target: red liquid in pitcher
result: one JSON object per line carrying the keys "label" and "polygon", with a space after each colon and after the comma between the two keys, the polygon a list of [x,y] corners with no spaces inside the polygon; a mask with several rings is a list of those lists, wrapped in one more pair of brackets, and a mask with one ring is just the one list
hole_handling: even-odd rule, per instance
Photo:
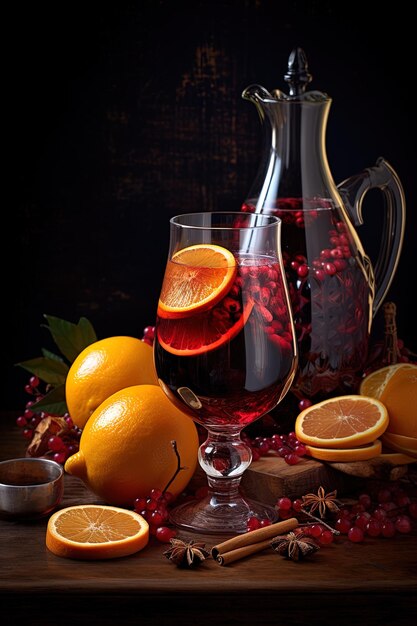
{"label": "red liquid in pitcher", "polygon": [[[262,211],[278,216],[282,221],[282,252],[292,307],[296,334],[299,347],[299,364],[298,373],[292,389],[298,396],[319,399],[341,393],[355,393],[367,356],[373,289],[373,277],[369,260],[359,249],[347,226],[340,209],[323,200],[308,203],[304,200],[290,198],[278,200],[278,208]],[[246,203],[241,210],[249,212],[255,212],[255,203]]]}
{"label": "red liquid in pitcher", "polygon": [[252,422],[275,407],[292,380],[294,369],[294,353],[289,312],[281,279],[280,267],[276,260],[268,257],[255,258],[242,256],[237,257],[237,273],[229,293],[209,310],[186,317],[171,319],[157,317],[154,351],[157,374],[171,399],[201,424],[208,426],[223,425],[244,426]]}

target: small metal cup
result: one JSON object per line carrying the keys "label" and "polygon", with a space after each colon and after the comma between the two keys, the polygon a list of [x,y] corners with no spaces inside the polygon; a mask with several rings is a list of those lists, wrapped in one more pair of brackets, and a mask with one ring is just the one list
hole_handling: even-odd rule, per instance
{"label": "small metal cup", "polygon": [[52,512],[62,500],[64,485],[64,474],[62,466],[54,461],[42,458],[17,458],[0,462],[0,516],[4,518],[16,519],[17,518],[24,519],[39,518]]}

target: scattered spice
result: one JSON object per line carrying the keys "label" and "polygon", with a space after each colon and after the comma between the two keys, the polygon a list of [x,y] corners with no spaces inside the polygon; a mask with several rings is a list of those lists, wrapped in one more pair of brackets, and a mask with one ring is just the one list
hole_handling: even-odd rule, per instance
{"label": "scattered spice", "polygon": [[48,441],[51,436],[64,436],[69,435],[71,430],[66,421],[63,417],[53,416],[47,416],[41,420],[34,430],[33,437],[27,449],[27,455],[31,457],[40,457],[47,454],[50,451],[48,447]]}
{"label": "scattered spice", "polygon": [[193,568],[197,566],[210,556],[209,551],[205,549],[205,543],[195,541],[185,542],[176,538],[172,538],[170,541],[170,548],[162,553],[178,567],[189,568]]}
{"label": "scattered spice", "polygon": [[303,503],[303,507],[309,507],[309,513],[312,514],[318,508],[321,519],[325,518],[327,509],[331,512],[337,512],[341,503],[336,499],[337,491],[335,490],[326,494],[323,487],[321,485],[318,490],[317,494],[311,493],[302,496]]}
{"label": "scattered spice", "polygon": [[312,538],[307,536],[303,533],[299,533],[289,532],[288,534],[275,537],[271,542],[271,546],[278,554],[295,561],[301,560],[311,555],[319,549],[318,545]]}

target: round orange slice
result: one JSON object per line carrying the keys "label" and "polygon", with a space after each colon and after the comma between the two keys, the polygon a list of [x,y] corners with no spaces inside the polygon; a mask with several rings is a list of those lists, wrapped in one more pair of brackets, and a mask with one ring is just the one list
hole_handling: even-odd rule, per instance
{"label": "round orange slice", "polygon": [[380,401],[373,398],[357,395],[347,395],[328,399],[304,409],[297,417],[295,425],[295,430],[297,437],[301,442],[314,446],[328,448],[351,448],[364,445],[373,442],[386,430],[389,421],[387,409]]}
{"label": "round orange slice", "polygon": [[381,454],[382,448],[381,441],[377,440],[369,444],[361,447],[341,449],[331,449],[323,447],[318,447],[306,445],[307,453],[310,456],[317,459],[332,462],[347,462],[368,460],[372,458],[377,457]]}
{"label": "round orange slice", "polygon": [[232,286],[236,273],[236,260],[232,252],[220,246],[212,244],[199,244],[185,248],[174,254],[172,258],[167,265],[158,305],[158,315],[163,318],[179,318],[186,317],[200,313],[210,308],[225,296]]}
{"label": "round orange slice", "polygon": [[214,319],[210,311],[195,316],[182,319],[160,319],[156,327],[157,340],[164,349],[172,354],[180,356],[196,356],[216,349],[235,338],[245,325],[253,309],[254,302],[250,300],[245,304],[242,314],[236,322],[232,318]]}
{"label": "round orange slice", "polygon": [[142,549],[149,543],[149,526],[145,519],[135,512],[116,507],[104,505],[78,505],[62,509],[53,514],[48,521],[46,535],[46,547],[57,556],[78,559],[90,560],[115,558],[130,555]]}

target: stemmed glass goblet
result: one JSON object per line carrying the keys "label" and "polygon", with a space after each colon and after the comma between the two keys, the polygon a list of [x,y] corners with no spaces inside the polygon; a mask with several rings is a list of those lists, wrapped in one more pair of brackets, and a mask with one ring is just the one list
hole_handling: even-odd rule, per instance
{"label": "stemmed glass goblet", "polygon": [[252,516],[276,521],[276,512],[273,507],[247,498],[241,493],[239,486],[242,475],[251,462],[251,451],[241,438],[241,430],[277,406],[289,389],[296,371],[297,349],[280,245],[280,220],[275,216],[237,213],[209,212],[180,215],[170,219],[170,249],[158,306],[154,346],[155,365],[160,384],[169,399],[207,430],[207,439],[199,448],[199,462],[207,477],[209,491],[206,498],[181,504],[172,510],[170,520],[177,527],[206,534],[246,533],[248,518]]}

